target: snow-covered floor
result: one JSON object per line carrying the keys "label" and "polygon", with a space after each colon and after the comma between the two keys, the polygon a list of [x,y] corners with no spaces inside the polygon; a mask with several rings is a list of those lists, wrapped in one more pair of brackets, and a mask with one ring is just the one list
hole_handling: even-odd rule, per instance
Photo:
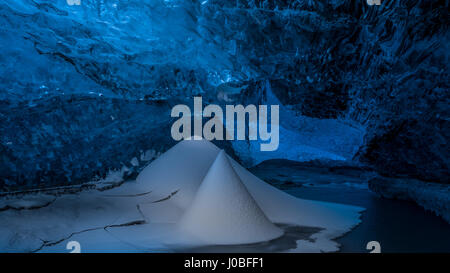
{"label": "snow-covered floor", "polygon": [[180,142],[145,168],[135,181],[130,181],[114,188],[100,191],[93,189],[74,194],[61,194],[56,196],[47,194],[3,197],[0,201],[0,252],[70,252],[65,247],[70,240],[80,242],[82,252],[164,252],[201,250],[212,251],[218,247],[223,251],[244,251],[311,252],[338,251],[338,244],[332,240],[347,232],[360,222],[361,207],[299,199],[280,191],[253,175],[211,143],[203,140]]}

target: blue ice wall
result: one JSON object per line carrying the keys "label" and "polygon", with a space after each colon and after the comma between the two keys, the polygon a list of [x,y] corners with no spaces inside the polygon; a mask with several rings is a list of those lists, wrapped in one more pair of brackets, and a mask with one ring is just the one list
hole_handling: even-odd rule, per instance
{"label": "blue ice wall", "polygon": [[[369,165],[389,176],[407,175],[426,180],[448,182],[449,158],[448,1],[382,1],[382,6],[370,6],[363,0],[282,1],[208,0],[204,1],[116,0],[81,0],[81,5],[68,5],[65,0],[2,0],[0,6],[0,186],[4,189],[78,183],[106,174],[107,170],[119,168],[147,149],[163,151],[172,143],[167,131],[171,122],[168,114],[171,106],[178,102],[190,101],[193,95],[201,95],[209,102],[217,102],[219,93],[233,93],[234,102],[259,101],[267,95],[262,87],[268,83],[272,92],[291,114],[287,123],[300,123],[306,118],[343,122],[360,131],[364,138],[353,155],[344,150],[345,159]],[[318,128],[316,137],[328,140],[318,144],[325,153],[342,150],[340,146],[348,134]],[[290,131],[285,134],[290,146],[303,145],[302,126],[286,126]],[[279,157],[303,159],[281,152]],[[248,153],[237,145],[236,152]]]}

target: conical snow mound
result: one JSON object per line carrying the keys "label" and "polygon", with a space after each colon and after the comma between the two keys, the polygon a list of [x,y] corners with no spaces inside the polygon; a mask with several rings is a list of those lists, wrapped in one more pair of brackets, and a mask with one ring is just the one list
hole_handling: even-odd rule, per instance
{"label": "conical snow mound", "polygon": [[252,243],[271,240],[282,235],[283,231],[270,222],[270,221],[259,207],[231,165],[227,156],[222,149],[204,178],[191,205],[186,211],[179,223],[179,229],[192,235],[208,244],[241,244]]}
{"label": "conical snow mound", "polygon": [[163,197],[171,195],[174,192],[178,192],[171,199],[178,207],[183,208],[189,206],[196,193],[197,189],[220,150],[220,149],[210,142],[203,139],[199,140],[186,140],[182,141],[170,149],[152,162],[137,176],[136,180],[140,187],[141,191],[151,191],[155,194]]}
{"label": "conical snow mound", "polygon": [[297,240],[297,251],[317,252],[324,251],[337,251],[339,245],[332,240],[347,232],[360,222],[360,214],[363,208],[347,205],[296,198],[266,183],[251,173],[209,141],[194,139],[180,142],[147,166],[138,176],[136,185],[138,193],[151,192],[152,198],[140,206],[140,210],[150,223],[173,223],[176,231],[167,238],[167,243],[175,244],[241,244],[265,241],[281,236],[281,231],[274,224],[280,224],[321,228],[322,230],[311,237],[315,241],[305,240]]}

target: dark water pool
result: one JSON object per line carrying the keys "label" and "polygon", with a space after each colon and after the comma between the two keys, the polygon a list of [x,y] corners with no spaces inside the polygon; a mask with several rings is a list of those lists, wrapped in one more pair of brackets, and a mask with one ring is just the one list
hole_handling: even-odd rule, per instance
{"label": "dark water pool", "polygon": [[372,174],[368,172],[349,169],[333,169],[318,167],[306,167],[293,162],[272,160],[261,164],[251,170],[254,174],[289,193],[300,198],[333,202],[361,206],[367,208],[362,217],[362,223],[345,235],[337,240],[341,245],[341,252],[370,252],[366,248],[368,241],[378,241],[381,246],[381,252],[450,252],[450,225],[441,218],[411,202],[384,199],[373,194],[367,187],[367,180]]}

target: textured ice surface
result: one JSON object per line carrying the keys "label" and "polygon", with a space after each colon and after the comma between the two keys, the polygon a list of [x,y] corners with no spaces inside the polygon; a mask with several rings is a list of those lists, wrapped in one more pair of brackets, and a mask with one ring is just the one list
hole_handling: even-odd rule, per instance
{"label": "textured ice surface", "polygon": [[[304,200],[293,197],[273,187],[256,177],[223,153],[218,157],[220,150],[212,144],[204,140],[185,140],[169,150],[168,156],[162,155],[150,164],[137,182],[128,182],[110,190],[82,192],[76,195],[60,195],[49,205],[31,210],[6,210],[0,213],[0,232],[3,236],[0,242],[0,250],[5,251],[43,251],[66,252],[65,244],[72,239],[79,239],[84,252],[102,251],[102,244],[109,251],[153,252],[158,251],[179,251],[188,246],[203,246],[211,244],[236,244],[268,240],[280,235],[280,224],[317,228],[312,236],[313,242],[306,240],[298,240],[296,247],[289,247],[282,250],[299,252],[334,251],[338,250],[338,245],[331,240],[343,234],[360,222],[359,218],[362,208],[331,203]],[[159,169],[167,170],[166,175],[175,179],[151,180]],[[211,215],[205,219],[203,214],[220,210],[224,214]],[[184,179],[195,174],[200,177],[199,181]],[[231,236],[229,228],[233,228],[242,233]],[[198,238],[198,232],[202,231],[204,238]],[[217,225],[225,220],[228,225]],[[176,151],[176,156],[170,156],[172,151]],[[187,164],[199,161],[203,164]],[[210,160],[202,158],[204,153]],[[169,176],[177,172],[177,177]],[[185,164],[190,167],[182,169]],[[163,179],[161,173],[158,179]]]}
{"label": "textured ice surface", "polygon": [[[265,160],[272,159],[286,159],[296,161],[326,160],[343,161],[351,161],[354,156],[363,143],[363,139],[365,132],[364,126],[349,122],[337,119],[323,119],[305,116],[297,113],[283,104],[275,95],[273,89],[268,80],[258,85],[258,95],[251,98],[246,102],[279,106],[279,148],[273,151],[260,151],[261,140],[252,141],[233,141],[232,146],[236,154],[243,163],[247,166],[251,166],[256,165]],[[270,124],[270,114],[268,121]],[[250,124],[249,126],[258,126]]]}
{"label": "textured ice surface", "polygon": [[[111,169],[119,169],[143,151],[151,149],[162,153],[169,147],[168,140],[157,137],[144,140],[143,136],[159,134],[153,129],[171,125],[170,118],[156,125],[155,117],[170,117],[156,109],[143,107],[149,101],[174,103],[190,101],[193,95],[202,95],[212,103],[224,98],[235,103],[244,103],[251,99],[257,104],[264,95],[264,86],[268,81],[276,97],[295,114],[287,120],[302,127],[282,125],[282,145],[279,152],[266,156],[240,143],[234,146],[241,157],[249,164],[268,158],[307,160],[314,158],[354,158],[368,163],[387,175],[405,174],[423,179],[447,182],[449,171],[448,146],[449,132],[448,103],[449,99],[447,1],[384,1],[381,6],[368,6],[366,2],[353,0],[289,1],[211,0],[207,1],[159,0],[84,0],[80,6],[69,6],[65,0],[17,0],[1,1],[0,10],[0,91],[0,186],[5,190],[79,183],[103,176]],[[353,152],[361,143],[361,135],[365,137],[358,153]],[[366,129],[362,134],[356,134],[360,126]],[[139,168],[132,168],[131,173],[136,174]],[[98,149],[109,146],[116,149]]]}
{"label": "textured ice surface", "polygon": [[122,176],[115,179],[129,179],[128,176],[137,173],[139,169],[135,162],[144,164],[172,145],[170,135],[170,106],[163,103],[125,100],[86,95],[80,96],[65,95],[65,96],[42,99],[31,107],[26,103],[16,105],[0,104],[0,191],[9,191],[77,184],[104,178],[115,171]]}

